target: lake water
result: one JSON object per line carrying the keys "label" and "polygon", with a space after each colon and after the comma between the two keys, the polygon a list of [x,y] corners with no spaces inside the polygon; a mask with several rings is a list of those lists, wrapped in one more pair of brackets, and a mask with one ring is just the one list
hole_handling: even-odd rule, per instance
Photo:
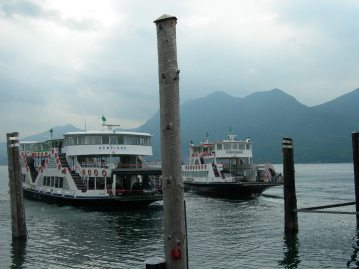
{"label": "lake water", "polygon": [[[291,238],[284,237],[283,191],[280,186],[267,190],[259,199],[243,201],[211,198],[186,193],[189,258],[189,268],[202,269],[269,268],[359,268],[359,248],[358,234],[354,215],[346,215],[299,213],[299,233]],[[25,245],[12,243],[11,234],[10,204],[8,189],[8,175],[6,166],[0,166],[0,268],[145,268],[144,261],[152,257],[163,257],[163,209],[161,203],[155,204],[144,210],[120,212],[94,212],[68,206],[60,206],[33,201],[25,200],[27,226],[29,237]],[[354,201],[354,180],[352,164],[297,164],[295,167],[298,208]],[[355,212],[354,205],[331,210]],[[282,171],[282,166],[277,164],[276,169]]]}

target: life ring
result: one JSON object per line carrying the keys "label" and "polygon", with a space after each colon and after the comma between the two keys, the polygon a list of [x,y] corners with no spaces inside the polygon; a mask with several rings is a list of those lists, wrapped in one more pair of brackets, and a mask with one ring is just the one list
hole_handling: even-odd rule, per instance
{"label": "life ring", "polygon": [[88,175],[91,176],[91,170],[88,170]]}
{"label": "life ring", "polygon": [[103,170],[102,172],[102,176],[105,177],[107,176],[107,174],[106,170]]}
{"label": "life ring", "polygon": [[96,168],[94,171],[94,175],[97,177],[98,176],[98,172]]}
{"label": "life ring", "polygon": [[86,173],[85,169],[82,170],[82,175],[84,176]]}

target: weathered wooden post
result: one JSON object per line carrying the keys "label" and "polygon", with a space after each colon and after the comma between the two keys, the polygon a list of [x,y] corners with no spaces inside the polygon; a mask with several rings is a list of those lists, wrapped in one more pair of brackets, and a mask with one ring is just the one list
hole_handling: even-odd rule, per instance
{"label": "weathered wooden post", "polygon": [[160,131],[163,186],[164,202],[164,228],[165,254],[166,268],[173,269],[187,269],[187,247],[184,205],[184,191],[182,179],[181,165],[180,136],[179,92],[179,73],[177,61],[176,34],[176,28],[177,18],[173,16],[163,15],[155,21],[157,32],[158,60],[159,68],[159,85],[160,107]]}
{"label": "weathered wooden post", "polygon": [[27,231],[26,226],[24,205],[23,198],[23,192],[22,187],[20,162],[19,147],[18,132],[8,133],[7,136],[8,165],[9,180],[10,194],[11,212],[12,228],[12,237],[15,239],[27,239]]}
{"label": "weathered wooden post", "polygon": [[294,168],[293,147],[293,143],[292,138],[283,138],[282,142],[283,158],[283,163],[284,185],[284,199],[285,221],[285,232],[298,232],[297,208],[297,203],[295,185],[295,172]]}
{"label": "weathered wooden post", "polygon": [[[359,212],[359,134],[358,132],[354,132],[353,134],[352,132],[352,142],[353,158],[354,174],[355,192],[356,212]],[[359,216],[357,213],[356,215],[356,219],[357,227],[359,227]]]}

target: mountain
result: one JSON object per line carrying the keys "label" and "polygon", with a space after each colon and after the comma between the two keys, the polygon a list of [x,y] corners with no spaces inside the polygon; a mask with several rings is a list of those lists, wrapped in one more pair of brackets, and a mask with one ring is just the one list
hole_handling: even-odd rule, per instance
{"label": "mountain", "polygon": [[[351,144],[351,132],[359,129],[359,123],[350,116],[357,107],[349,105],[359,102],[358,89],[352,92],[320,106],[310,107],[303,105],[293,97],[278,89],[274,89],[266,92],[258,92],[243,98],[232,97],[222,92],[216,92],[205,97],[187,102],[181,105],[181,144],[183,160],[187,159],[189,141],[200,142],[208,131],[210,140],[217,140],[225,138],[229,127],[242,138],[250,137],[254,143],[254,157],[257,162],[274,162],[278,163],[282,162],[281,143],[282,137],[292,137],[295,145],[295,160],[302,163],[323,162],[348,162],[352,161]],[[150,120],[135,130],[149,132],[153,135],[154,159],[160,159],[159,125],[159,111]]]}
{"label": "mountain", "polygon": [[333,100],[317,106],[313,107],[314,108],[320,111],[333,113],[338,114],[340,114],[349,118],[352,118],[353,120],[357,120],[359,113],[359,108],[358,104],[359,96],[359,88],[357,89],[356,89],[351,92],[341,96]]}
{"label": "mountain", "polygon": [[[352,162],[351,133],[359,130],[359,122],[356,117],[359,113],[359,89],[317,106],[309,107],[299,102],[293,97],[278,89],[255,93],[243,98],[233,97],[223,92],[215,92],[205,97],[185,102],[180,106],[181,128],[181,147],[183,160],[186,161],[188,154],[188,146],[191,141],[197,143],[204,139],[205,135],[209,133],[209,141],[225,139],[229,128],[242,139],[249,137],[254,144],[253,150],[255,162],[267,162],[278,163],[282,162],[281,142],[283,137],[292,137],[294,142],[294,157],[296,162],[301,163],[334,162]],[[152,140],[154,160],[160,160],[160,119],[159,110],[154,116],[145,123],[132,131],[150,132],[153,136]],[[63,133],[80,129],[70,125],[54,127],[53,137],[60,137]],[[44,132],[21,140],[42,140],[50,135],[49,130]],[[6,164],[6,144],[2,143],[0,147],[0,164]]]}
{"label": "mountain", "polygon": [[[63,134],[67,132],[71,132],[80,131],[80,129],[70,124],[66,124],[68,125],[61,126],[57,126],[52,128],[53,131],[52,136],[54,138],[61,138]],[[23,141],[42,141],[50,138],[51,137],[50,130],[48,130],[41,133],[30,136],[28,136],[20,139]]]}

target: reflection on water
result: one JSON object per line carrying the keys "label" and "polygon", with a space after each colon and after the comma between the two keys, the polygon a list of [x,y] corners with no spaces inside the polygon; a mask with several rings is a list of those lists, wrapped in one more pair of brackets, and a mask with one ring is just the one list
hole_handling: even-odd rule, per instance
{"label": "reflection on water", "polygon": [[285,233],[284,238],[283,257],[284,255],[283,260],[277,263],[285,268],[288,269],[298,268],[298,266],[300,262],[299,254],[298,250],[299,246],[298,236],[296,232],[290,233],[292,232],[287,232],[289,233]]}
{"label": "reflection on water", "polygon": [[350,268],[359,268],[359,262],[357,258],[358,257],[359,247],[359,231],[357,231],[356,235],[353,239],[354,243],[353,244],[353,250],[350,261],[347,262],[347,267]]}
{"label": "reflection on water", "polygon": [[22,239],[13,239],[11,245],[11,259],[12,263],[10,268],[15,269],[23,268],[25,267],[24,264],[26,253],[26,247],[27,241]]}

